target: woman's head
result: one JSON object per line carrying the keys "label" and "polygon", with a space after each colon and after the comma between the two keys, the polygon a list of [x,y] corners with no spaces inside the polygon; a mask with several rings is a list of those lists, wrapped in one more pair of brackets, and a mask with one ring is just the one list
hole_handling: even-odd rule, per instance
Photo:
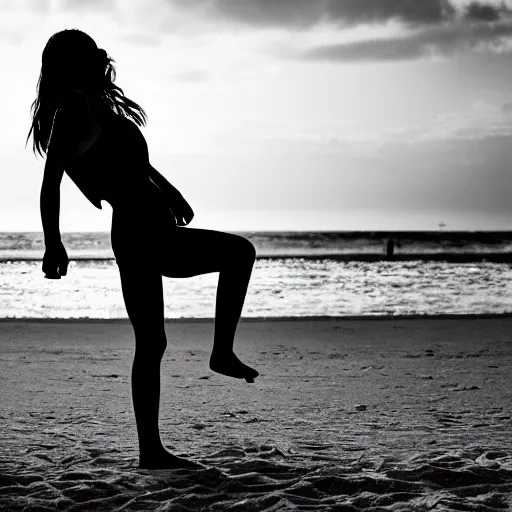
{"label": "woman's head", "polygon": [[46,153],[55,112],[66,92],[75,89],[81,90],[92,100],[97,100],[119,114],[131,118],[139,125],[145,124],[146,114],[139,105],[124,96],[123,90],[113,83],[116,76],[113,59],[108,56],[106,51],[99,48],[89,35],[77,29],[67,29],[56,33],[50,37],[42,53],[42,64],[37,86],[37,96],[31,107],[33,122],[27,138],[34,132],[33,150],[42,155],[42,150]]}
{"label": "woman's head", "polygon": [[106,67],[110,66],[108,72],[112,73],[112,67],[109,59],[104,50],[100,50],[93,39],[81,30],[72,29],[59,32],[50,37],[43,51],[41,75],[50,93],[57,94],[73,88],[86,89],[94,93],[103,89],[107,80],[112,81],[105,74]]}

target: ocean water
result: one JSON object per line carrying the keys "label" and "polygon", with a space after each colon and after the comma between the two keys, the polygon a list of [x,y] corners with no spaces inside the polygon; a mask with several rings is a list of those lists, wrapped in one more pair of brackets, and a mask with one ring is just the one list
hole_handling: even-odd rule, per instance
{"label": "ocean water", "polygon": [[[256,246],[259,257],[324,257],[342,255],[385,255],[387,241],[393,238],[396,255],[441,254],[477,254],[500,253],[512,256],[512,232],[425,232],[236,232],[247,238]],[[72,232],[62,234],[62,239],[70,258],[113,259],[113,253],[111,248],[109,232]],[[44,253],[45,246],[42,232],[0,232],[0,261],[11,259],[41,259]]]}
{"label": "ocean water", "polygon": [[[386,234],[298,233],[240,233],[253,241],[261,258],[256,261],[241,317],[284,317],[378,315],[412,315],[512,313],[512,265],[508,263],[474,262],[468,263],[450,263],[442,261],[339,261],[328,256],[347,252],[384,254]],[[65,233],[62,238],[71,259],[67,275],[59,280],[45,279],[41,269],[44,246],[41,233],[0,233],[0,318],[61,318],[66,319],[95,318],[100,319],[127,318],[118,269],[111,251],[108,233]],[[215,314],[215,300],[219,273],[213,273],[182,279],[163,278],[165,318],[213,318]],[[469,234],[464,242],[459,235],[455,240],[429,239],[423,234],[409,234],[400,238],[402,252],[440,252],[444,250],[479,253],[510,250],[511,238],[508,234],[488,236]]]}
{"label": "ocean water", "polygon": [[[280,317],[377,315],[507,313],[512,312],[512,270],[510,264],[494,263],[458,264],[439,262],[343,262],[326,259],[316,260],[292,258],[277,260],[256,260],[242,314],[243,317]],[[116,261],[85,261],[70,261],[67,275],[59,280],[45,279],[38,261],[20,261],[0,263],[0,318],[127,318]],[[215,314],[215,299],[219,273],[211,273],[184,279],[163,278],[165,318],[213,318]]]}

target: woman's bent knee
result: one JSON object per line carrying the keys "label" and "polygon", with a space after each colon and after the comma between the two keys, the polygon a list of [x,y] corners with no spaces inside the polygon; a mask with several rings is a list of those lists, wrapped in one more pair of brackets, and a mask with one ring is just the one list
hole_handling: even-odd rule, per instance
{"label": "woman's bent knee", "polygon": [[227,251],[222,260],[222,268],[227,268],[231,269],[234,267],[244,267],[242,268],[252,267],[256,258],[256,250],[254,245],[247,239],[239,235],[232,235],[236,238],[230,239],[230,245],[226,247]]}
{"label": "woman's bent knee", "polygon": [[241,236],[238,236],[240,240],[239,241],[238,255],[243,257],[245,260],[249,261],[254,262],[256,258],[256,249],[253,243],[248,239]]}

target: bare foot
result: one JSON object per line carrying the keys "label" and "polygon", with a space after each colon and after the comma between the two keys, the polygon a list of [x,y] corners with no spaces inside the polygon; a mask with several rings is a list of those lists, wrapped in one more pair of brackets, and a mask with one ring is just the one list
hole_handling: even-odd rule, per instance
{"label": "bare foot", "polygon": [[150,456],[140,457],[139,462],[139,468],[142,469],[183,469],[181,468],[190,469],[207,469],[204,465],[192,461],[187,459],[176,457],[165,449],[157,454],[153,454]]}
{"label": "bare foot", "polygon": [[249,383],[253,383],[255,378],[259,375],[259,372],[241,362],[235,354],[231,352],[228,353],[212,352],[209,365],[211,370],[220,374],[246,380]]}

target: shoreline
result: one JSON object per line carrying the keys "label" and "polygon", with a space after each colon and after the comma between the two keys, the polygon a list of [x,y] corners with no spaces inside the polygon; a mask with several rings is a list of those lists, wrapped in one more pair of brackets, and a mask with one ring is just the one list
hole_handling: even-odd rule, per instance
{"label": "shoreline", "polygon": [[[305,316],[289,317],[285,316],[279,317],[241,317],[238,323],[288,322],[322,322],[355,321],[361,322],[372,321],[377,321],[384,322],[424,320],[428,321],[447,320],[490,320],[494,319],[498,320],[512,318],[512,312],[506,313],[447,314],[431,315],[420,315],[416,314],[410,315],[358,315],[336,316]],[[92,318],[88,317],[84,318],[26,318],[22,317],[16,318],[4,317],[0,317],[0,323],[41,323],[45,324],[54,323],[85,323],[130,324],[129,318]],[[192,317],[188,318],[165,318],[163,323],[209,323],[214,321],[215,317]]]}

